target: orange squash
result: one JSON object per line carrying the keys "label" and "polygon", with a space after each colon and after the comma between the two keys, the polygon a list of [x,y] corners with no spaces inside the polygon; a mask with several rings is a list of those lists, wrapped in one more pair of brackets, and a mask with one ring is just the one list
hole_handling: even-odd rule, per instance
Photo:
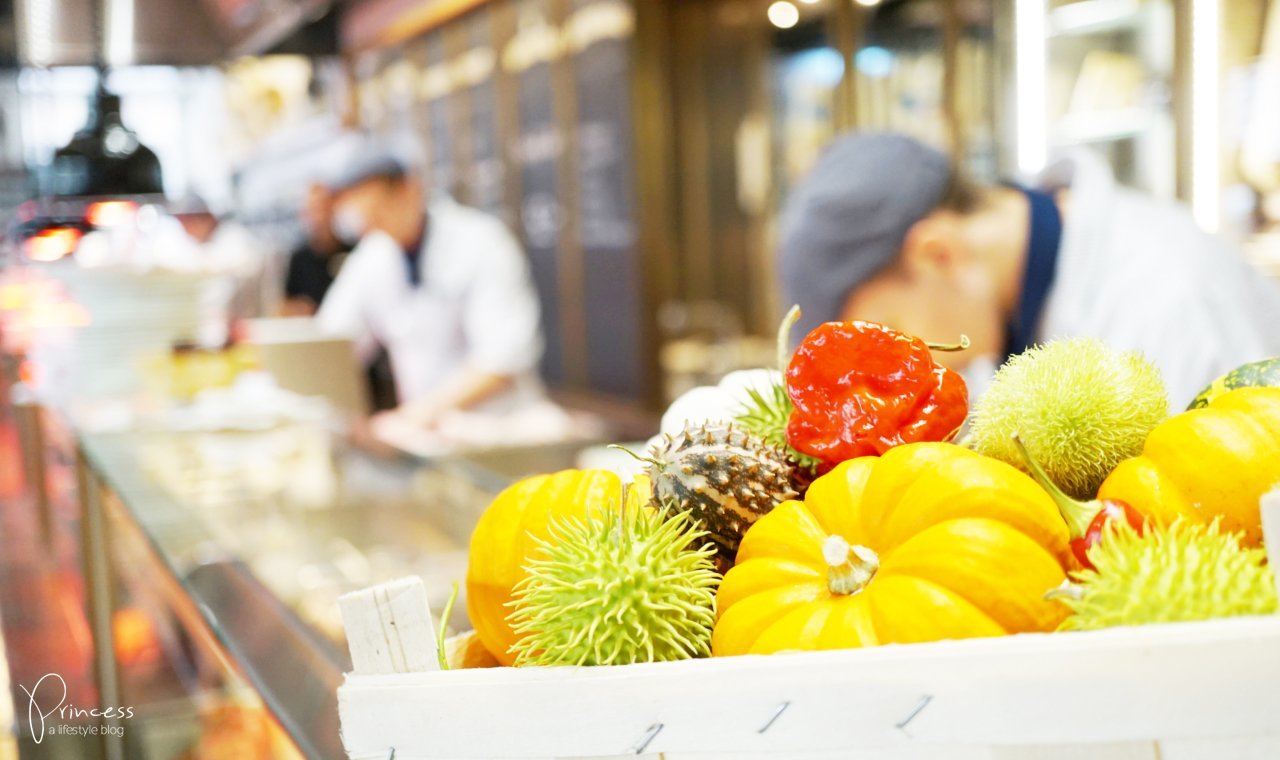
{"label": "orange squash", "polygon": [[1069,558],[1067,526],[1050,498],[1032,479],[1011,466],[947,443],[916,443],[893,448],[880,457],[864,457],[845,462],[812,484],[803,502],[787,501],[759,520],[744,535],[735,567],[728,572],[717,594],[718,620],[712,636],[713,655],[844,648],[1053,630],[1066,615],[1064,606],[1044,599],[1044,594],[1062,583]]}
{"label": "orange squash", "polygon": [[1223,531],[1242,532],[1245,546],[1260,546],[1262,538],[1259,504],[1261,496],[1280,484],[1280,388],[1240,388],[1217,396],[1204,407],[1183,412],[1163,422],[1148,435],[1141,455],[1120,463],[1100,487],[1098,498],[1124,501],[1157,523],[1168,525],[1179,519],[1205,524],[1220,516]]}
{"label": "orange squash", "polygon": [[509,651],[517,638],[507,621],[512,590],[526,574],[523,567],[539,541],[548,539],[548,524],[553,518],[586,517],[617,504],[621,486],[619,478],[612,472],[595,470],[567,470],[548,475],[540,475],[517,482],[500,493],[485,511],[471,537],[466,585],[468,614],[482,645],[504,665],[512,665],[515,656]]}

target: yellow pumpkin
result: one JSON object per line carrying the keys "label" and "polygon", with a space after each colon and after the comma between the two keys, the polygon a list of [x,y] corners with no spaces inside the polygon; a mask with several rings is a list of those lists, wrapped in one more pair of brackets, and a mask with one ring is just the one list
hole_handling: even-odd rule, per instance
{"label": "yellow pumpkin", "polygon": [[517,638],[507,621],[513,589],[526,574],[523,567],[540,540],[548,540],[548,523],[553,519],[591,516],[616,505],[621,486],[619,478],[612,472],[596,470],[567,470],[548,475],[540,475],[517,482],[500,493],[484,512],[471,537],[466,585],[468,615],[482,644],[502,665],[512,665],[515,656],[509,651]]}
{"label": "yellow pumpkin", "polygon": [[1221,516],[1223,530],[1243,532],[1246,545],[1259,546],[1262,539],[1259,504],[1261,496],[1280,483],[1280,388],[1240,388],[1215,397],[1206,407],[1189,410],[1166,420],[1149,433],[1140,456],[1122,462],[1102,484],[1098,498],[1123,500],[1156,522],[1168,525],[1179,518],[1203,524]]}
{"label": "yellow pumpkin", "polygon": [[1044,599],[1044,594],[1062,583],[1069,558],[1067,526],[1050,498],[1032,479],[1008,465],[947,443],[914,443],[893,448],[882,456],[848,460],[812,484],[803,502],[786,501],[754,524],[743,538],[734,568],[727,573],[717,595],[718,619],[711,644],[715,655],[844,648],[1053,630],[1067,613],[1062,605]]}

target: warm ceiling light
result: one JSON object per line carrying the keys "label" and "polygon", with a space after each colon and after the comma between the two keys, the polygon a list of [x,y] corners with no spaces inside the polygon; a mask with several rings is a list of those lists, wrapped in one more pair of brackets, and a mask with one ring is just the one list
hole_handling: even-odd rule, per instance
{"label": "warm ceiling light", "polygon": [[859,5],[870,8],[877,6],[881,3],[881,0],[854,0]]}
{"label": "warm ceiling light", "polygon": [[102,201],[91,204],[86,211],[86,221],[96,227],[117,227],[131,222],[138,211],[138,204],[131,201]]}
{"label": "warm ceiling light", "polygon": [[45,262],[57,261],[73,253],[82,235],[80,230],[72,228],[51,228],[42,231],[27,239],[25,243],[25,251],[28,258],[34,261]]}
{"label": "warm ceiling light", "polygon": [[818,4],[816,3],[821,2],[821,0],[800,0],[801,3],[809,5]]}
{"label": "warm ceiling light", "polygon": [[786,0],[779,0],[770,5],[767,12],[769,21],[775,26],[781,29],[788,29],[793,27],[799,22],[799,10],[793,3]]}

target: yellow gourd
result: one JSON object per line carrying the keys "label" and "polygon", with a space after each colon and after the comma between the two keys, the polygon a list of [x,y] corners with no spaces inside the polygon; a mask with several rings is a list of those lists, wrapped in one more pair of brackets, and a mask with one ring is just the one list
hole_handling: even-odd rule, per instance
{"label": "yellow gourd", "polygon": [[548,475],[540,475],[517,482],[500,493],[485,511],[471,537],[466,587],[468,615],[483,646],[503,665],[512,665],[515,655],[509,651],[518,638],[507,621],[514,587],[525,575],[524,564],[538,546],[537,540],[548,540],[548,523],[556,518],[598,516],[601,509],[616,508],[621,488],[620,479],[612,472],[596,470],[567,470]]}
{"label": "yellow gourd", "polygon": [[787,501],[757,521],[744,536],[735,567],[727,573],[717,595],[718,619],[712,638],[713,655],[844,648],[1053,630],[1067,611],[1043,595],[1063,582],[1069,557],[1067,527],[1051,499],[1034,481],[1013,467],[947,443],[917,443],[895,447],[880,457],[864,457],[845,462],[812,484],[803,502]]}
{"label": "yellow gourd", "polygon": [[1207,406],[1180,413],[1157,426],[1148,436],[1141,455],[1122,462],[1101,485],[1098,498],[1124,501],[1157,523],[1168,525],[1180,518],[1196,523],[1208,523],[1220,516],[1222,531],[1244,533],[1243,545],[1259,546],[1262,539],[1259,504],[1261,496],[1280,483],[1280,388],[1240,388],[1215,397]]}

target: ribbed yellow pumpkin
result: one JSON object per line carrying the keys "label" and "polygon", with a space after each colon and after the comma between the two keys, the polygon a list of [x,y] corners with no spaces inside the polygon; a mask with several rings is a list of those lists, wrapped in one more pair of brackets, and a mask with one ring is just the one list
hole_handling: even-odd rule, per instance
{"label": "ribbed yellow pumpkin", "polygon": [[1069,557],[1067,527],[1051,499],[1033,480],[1011,466],[947,443],[914,443],[893,448],[880,457],[865,457],[845,462],[812,484],[803,502],[787,501],[759,520],[745,534],[733,569],[728,572],[717,594],[718,620],[712,636],[713,655],[847,648],[1053,630],[1066,615],[1065,607],[1043,596],[1063,582]]}
{"label": "ribbed yellow pumpkin", "polygon": [[468,615],[482,644],[503,665],[513,665],[514,655],[509,651],[518,638],[507,621],[514,587],[526,574],[523,566],[540,541],[549,539],[548,524],[554,519],[569,517],[585,518],[617,505],[621,487],[620,479],[613,472],[594,470],[567,470],[552,474],[535,476],[515,483],[500,493],[486,509],[471,537],[466,585]]}
{"label": "ribbed yellow pumpkin", "polygon": [[1141,456],[1121,462],[1102,484],[1098,498],[1124,501],[1157,523],[1168,525],[1179,519],[1208,524],[1220,516],[1223,532],[1243,532],[1245,546],[1260,546],[1262,538],[1259,504],[1261,496],[1280,484],[1280,388],[1240,388],[1216,396],[1204,407],[1190,410],[1165,420],[1148,435]]}

